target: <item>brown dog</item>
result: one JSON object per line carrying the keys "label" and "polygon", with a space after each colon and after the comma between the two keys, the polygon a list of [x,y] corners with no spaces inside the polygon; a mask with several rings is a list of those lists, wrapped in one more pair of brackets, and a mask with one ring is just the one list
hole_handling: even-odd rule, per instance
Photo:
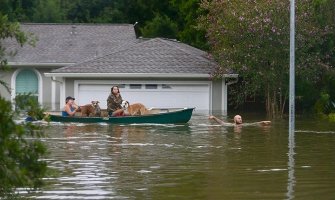
{"label": "brown dog", "polygon": [[87,104],[83,106],[80,106],[81,114],[81,116],[93,116],[97,117],[101,116],[101,109],[99,105],[100,102],[98,101],[91,101],[91,104]]}
{"label": "brown dog", "polygon": [[123,102],[122,100],[121,106],[124,111],[124,114],[127,115],[132,115],[130,116],[137,115],[144,115],[151,114],[151,113],[143,104],[139,103],[135,103],[130,105],[129,102],[124,100]]}

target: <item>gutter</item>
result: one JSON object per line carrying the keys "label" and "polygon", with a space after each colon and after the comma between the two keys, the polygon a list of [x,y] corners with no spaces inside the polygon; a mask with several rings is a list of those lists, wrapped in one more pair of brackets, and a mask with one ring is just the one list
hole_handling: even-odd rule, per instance
{"label": "gutter", "polygon": [[61,84],[63,84],[65,82],[57,80],[55,76],[52,76],[51,79],[53,82],[57,82]]}
{"label": "gutter", "polygon": [[233,80],[229,80],[225,79],[225,84],[228,86],[234,84],[238,82],[238,75],[236,76],[224,77],[227,78],[233,78]]}
{"label": "gutter", "polygon": [[[202,74],[182,73],[45,73],[43,74],[47,77],[73,77],[71,78],[79,77],[83,78],[83,77],[87,78],[88,77],[100,77],[98,78],[104,77],[131,78],[144,78],[142,77],[149,78],[199,78],[210,78],[210,74]],[[226,78],[234,77],[238,77],[238,75],[236,74],[226,74],[222,77],[228,77]]]}
{"label": "gutter", "polygon": [[42,67],[63,67],[69,65],[76,64],[74,63],[35,63],[19,62],[8,62],[8,65],[13,66],[33,66],[37,67],[35,66]]}

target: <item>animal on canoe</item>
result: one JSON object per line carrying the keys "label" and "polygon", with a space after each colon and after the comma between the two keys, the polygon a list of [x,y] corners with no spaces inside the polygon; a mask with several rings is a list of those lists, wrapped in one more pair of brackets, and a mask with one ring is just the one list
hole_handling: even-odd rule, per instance
{"label": "animal on canoe", "polygon": [[123,100],[121,104],[122,109],[124,110],[124,114],[127,115],[132,115],[130,116],[137,115],[144,115],[151,114],[150,110],[147,109],[143,104],[139,103],[129,104],[129,102],[124,100]]}
{"label": "animal on canoe", "polygon": [[92,117],[90,116],[100,117],[101,115],[101,109],[99,105],[100,102],[98,101],[91,101],[91,104],[87,104],[82,106],[80,106],[81,116],[88,116]]}

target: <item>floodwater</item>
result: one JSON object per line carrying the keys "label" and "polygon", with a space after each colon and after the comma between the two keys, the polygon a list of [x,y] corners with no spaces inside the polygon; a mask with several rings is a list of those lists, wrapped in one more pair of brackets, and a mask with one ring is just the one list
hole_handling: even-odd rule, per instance
{"label": "floodwater", "polygon": [[[154,200],[175,199],[181,200],[212,199],[335,199],[335,123],[301,117],[296,119],[296,130],[289,142],[288,120],[275,120],[269,127],[247,126],[240,128],[219,126],[214,122],[208,120],[206,115],[194,114],[187,125],[160,125],[144,124],[126,125],[53,123],[47,130],[48,136],[42,140],[48,145],[50,153],[45,159],[51,168],[58,172],[55,177],[45,179],[46,185],[41,190],[23,195],[33,199],[150,199]],[[252,122],[262,119],[259,115],[245,115],[244,122]]]}

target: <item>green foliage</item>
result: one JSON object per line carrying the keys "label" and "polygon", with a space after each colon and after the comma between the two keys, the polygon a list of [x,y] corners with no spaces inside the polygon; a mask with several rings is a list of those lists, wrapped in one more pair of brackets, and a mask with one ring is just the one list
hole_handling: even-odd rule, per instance
{"label": "green foliage", "polygon": [[44,114],[45,110],[42,108],[40,106],[36,97],[31,95],[32,94],[20,94],[15,97],[15,111],[19,114],[27,115],[36,120],[40,120],[44,119],[45,115]]}
{"label": "green foliage", "polygon": [[[42,178],[46,175],[47,166],[46,162],[40,160],[46,153],[46,149],[43,143],[36,138],[40,137],[43,133],[43,129],[39,126],[29,123],[18,124],[13,120],[18,117],[18,112],[13,111],[11,103],[0,96],[0,122],[1,120],[0,129],[0,160],[1,164],[0,171],[0,178],[1,182],[0,187],[0,197],[2,198],[13,193],[17,187],[34,188],[41,186],[42,182]],[[43,111],[36,106],[31,104],[26,106],[21,105],[17,102],[19,108],[25,108],[31,112],[41,115]]]}
{"label": "green foliage", "polygon": [[59,1],[49,0],[44,0],[38,2],[34,9],[34,12],[32,18],[34,22],[43,23],[55,23],[63,21],[64,17],[64,15],[61,10]]}
{"label": "green foliage", "polygon": [[325,93],[321,93],[320,97],[316,102],[314,106],[314,109],[317,114],[324,114],[326,108],[329,103],[329,94]]}
{"label": "green foliage", "polygon": [[335,113],[330,113],[328,116],[329,121],[334,122],[335,122]]}
{"label": "green foliage", "polygon": [[[138,21],[137,26],[138,30],[145,30],[144,36],[149,35],[154,35],[160,37],[174,38],[191,45],[203,49],[208,49],[205,36],[205,31],[196,30],[197,22],[196,20],[199,15],[199,5],[201,0],[168,0],[164,1],[158,0],[92,0],[2,0],[0,3],[0,12],[7,14],[10,21],[29,22],[60,23],[126,23],[133,24]],[[143,36],[140,31],[138,36]],[[163,24],[158,24],[160,22]],[[149,30],[151,28],[154,30]]]}
{"label": "green foliage", "polygon": [[197,27],[197,20],[201,13],[200,6],[200,0],[170,0],[171,4],[175,9],[177,11],[176,15],[175,20],[178,24],[178,28],[179,30],[177,38],[181,41],[185,43],[189,44],[193,46],[204,50],[208,50],[208,45],[205,36],[206,32],[203,30],[198,30]]}
{"label": "green foliage", "polygon": [[335,122],[335,101],[332,101],[329,94],[323,92],[320,97],[316,102],[314,106],[315,113],[327,119],[332,122]]}
{"label": "green foliage", "polygon": [[[233,1],[225,0],[203,0],[201,6],[204,11],[202,16],[199,20],[199,27],[207,31],[207,36],[212,52],[221,67],[216,73],[216,77],[221,77],[227,67],[231,68],[243,78],[246,90],[240,94],[256,92],[257,97],[263,95],[266,99],[266,107],[269,112],[270,108],[274,114],[284,110],[288,92],[289,42],[289,1],[269,1],[265,0],[255,1],[249,1],[237,0]],[[334,52],[334,48],[324,52],[324,47],[330,39],[327,34],[334,33],[334,23],[326,23],[328,26],[319,26],[316,15],[317,11],[313,7],[313,0],[305,0],[297,2],[296,19],[297,26],[296,35],[296,75],[298,79],[306,81],[314,85],[321,81],[324,74],[332,70],[335,63],[329,62]]]}
{"label": "green foliage", "polygon": [[[47,168],[46,162],[40,159],[46,154],[46,149],[42,142],[38,138],[43,135],[44,131],[40,126],[30,123],[22,123],[20,124],[14,120],[18,119],[22,111],[27,112],[37,119],[42,117],[44,111],[39,106],[37,102],[33,97],[26,95],[18,96],[17,100],[15,104],[17,109],[13,110],[13,105],[0,95],[0,164],[0,178],[1,182],[0,187],[0,199],[12,199],[16,197],[14,194],[16,188],[20,187],[29,188],[27,189],[34,188],[41,186],[43,177],[45,176]],[[31,40],[31,36],[21,31],[18,23],[13,23],[9,22],[7,17],[0,14],[0,40],[8,38],[14,38],[21,46]],[[7,66],[7,61],[5,60],[6,52],[4,47],[0,44],[0,54],[1,66],[0,70],[4,70]],[[8,91],[10,91],[7,85],[4,81],[0,81],[0,86],[6,87]]]}
{"label": "green foliage", "polygon": [[297,79],[296,77],[296,92],[295,90],[296,96],[296,108],[298,112],[304,112],[304,113],[313,111],[313,107],[315,103],[319,97],[320,96],[319,92],[320,92],[318,88],[317,87],[316,88],[314,83],[302,77],[298,77]]}
{"label": "green foliage", "polygon": [[153,38],[153,37],[157,37],[172,38],[170,39],[176,38],[177,32],[177,26],[168,16],[164,15],[162,16],[158,14],[154,19],[146,24],[146,25],[141,31],[144,37]]}

